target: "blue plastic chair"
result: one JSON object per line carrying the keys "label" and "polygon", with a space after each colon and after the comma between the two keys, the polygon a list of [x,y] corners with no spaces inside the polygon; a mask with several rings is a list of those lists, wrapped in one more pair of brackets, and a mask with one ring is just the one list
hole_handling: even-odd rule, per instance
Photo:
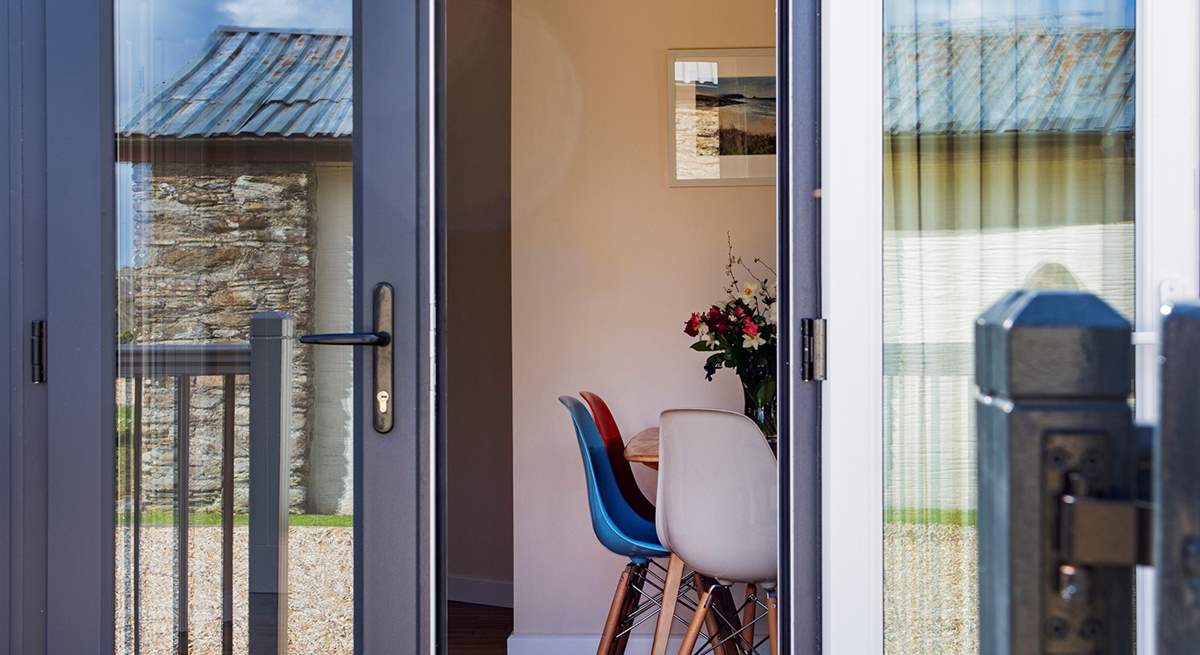
{"label": "blue plastic chair", "polygon": [[571,414],[583,460],[592,524],[598,540],[613,553],[628,557],[635,563],[645,565],[650,558],[668,557],[670,553],[659,543],[654,522],[639,515],[628,503],[621,491],[611,465],[605,445],[594,420],[583,402],[571,396],[561,396],[559,400]]}
{"label": "blue plastic chair", "polygon": [[[630,632],[638,624],[639,606],[652,558],[668,557],[670,553],[658,541],[654,522],[641,516],[634,510],[621,492],[604,442],[593,418],[582,401],[570,396],[560,396],[559,400],[571,414],[582,457],[593,529],[599,541],[610,551],[630,559],[619,579],[596,653],[607,655],[620,655],[624,653]],[[661,602],[655,594],[651,609]]]}

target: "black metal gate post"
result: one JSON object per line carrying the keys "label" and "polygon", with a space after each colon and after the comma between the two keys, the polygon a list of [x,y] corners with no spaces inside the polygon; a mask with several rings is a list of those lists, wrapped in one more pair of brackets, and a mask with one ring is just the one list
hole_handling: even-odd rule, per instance
{"label": "black metal gate post", "polygon": [[[1132,501],[1136,482],[1136,442],[1129,400],[1133,373],[1130,324],[1096,296],[1081,293],[1016,291],[986,310],[976,322],[976,359],[978,443],[980,641],[981,655],[1028,655],[1034,653],[1133,653],[1133,565],[1139,554],[1137,521],[1141,518]],[[1075,535],[1099,528],[1105,538],[1079,539]]]}
{"label": "black metal gate post", "polygon": [[1156,443],[1154,496],[1156,501],[1154,561],[1157,568],[1157,652],[1163,655],[1193,653],[1200,649],[1200,304],[1190,303],[1172,306],[1162,323],[1160,420]]}
{"label": "black metal gate post", "polygon": [[288,489],[289,438],[291,410],[291,369],[294,332],[293,320],[281,312],[260,312],[252,315],[250,335],[250,412],[249,569],[249,616],[248,647],[251,655],[284,655],[287,649]]}

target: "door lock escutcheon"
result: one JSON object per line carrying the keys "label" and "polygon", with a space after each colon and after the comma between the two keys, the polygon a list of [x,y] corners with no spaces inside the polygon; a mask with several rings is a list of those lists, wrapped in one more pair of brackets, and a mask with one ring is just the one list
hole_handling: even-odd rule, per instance
{"label": "door lock escutcheon", "polygon": [[387,283],[380,283],[375,286],[373,300],[373,331],[364,333],[339,333],[303,335],[298,338],[301,343],[312,345],[357,346],[370,346],[373,351],[372,401],[373,413],[373,425],[376,432],[383,434],[390,432],[394,424],[393,391],[393,346],[394,314],[393,287]]}

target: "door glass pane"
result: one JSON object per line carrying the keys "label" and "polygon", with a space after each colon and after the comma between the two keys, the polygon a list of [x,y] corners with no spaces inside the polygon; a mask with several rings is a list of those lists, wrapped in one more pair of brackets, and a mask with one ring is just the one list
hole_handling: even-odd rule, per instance
{"label": "door glass pane", "polygon": [[1097,294],[1131,319],[1134,311],[1134,136],[1135,6],[1133,0],[983,0],[979,2],[884,0],[884,289],[885,651],[890,654],[971,653],[978,652],[975,434],[973,398],[973,319],[1006,291],[1021,287],[1086,290]]}
{"label": "door glass pane", "polygon": [[[250,507],[251,489],[270,483],[251,460],[250,405],[248,342],[251,314],[270,309],[289,313],[298,333],[351,331],[353,279],[351,136],[352,115],[351,2],[254,2],[246,0],[117,0],[115,46],[118,239],[116,247],[119,359],[115,393],[117,407],[116,642],[118,653],[248,653],[249,568],[264,555],[248,548],[250,518],[265,507]],[[353,649],[353,422],[352,349],[314,349],[293,343],[284,385],[290,389],[289,423],[274,470],[286,480],[287,544],[285,548],[289,653],[350,653]]]}

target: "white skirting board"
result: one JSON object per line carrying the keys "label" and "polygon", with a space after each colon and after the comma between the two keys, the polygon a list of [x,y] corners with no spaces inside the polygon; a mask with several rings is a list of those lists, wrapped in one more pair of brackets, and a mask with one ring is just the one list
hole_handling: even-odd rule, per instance
{"label": "white skirting board", "polygon": [[[521,634],[515,633],[508,638],[508,655],[594,655],[601,635],[567,635]],[[652,645],[652,634],[637,633],[630,637],[626,653],[648,653]],[[678,653],[682,636],[677,634],[668,643],[667,653]]]}
{"label": "white skirting board", "polygon": [[514,607],[513,596],[513,585],[511,581],[505,581],[459,576],[448,576],[446,584],[447,600],[485,605],[510,608]]}

